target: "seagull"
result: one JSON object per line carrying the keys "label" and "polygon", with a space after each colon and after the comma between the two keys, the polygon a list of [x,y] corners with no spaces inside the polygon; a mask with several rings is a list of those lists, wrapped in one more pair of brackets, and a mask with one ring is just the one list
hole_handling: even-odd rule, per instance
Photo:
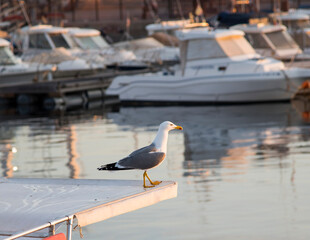
{"label": "seagull", "polygon": [[[147,170],[156,167],[161,164],[164,160],[166,156],[167,149],[168,133],[171,130],[175,129],[182,130],[183,128],[169,121],[165,121],[159,125],[159,128],[156,136],[153,142],[148,146],[136,150],[126,157],[116,162],[104,165],[96,169],[101,170],[115,171],[120,170],[130,170],[137,169],[144,170],[143,177],[143,188],[150,188],[160,184],[162,181],[152,181],[147,174]],[[146,186],[145,176],[149,181],[152,186]]]}

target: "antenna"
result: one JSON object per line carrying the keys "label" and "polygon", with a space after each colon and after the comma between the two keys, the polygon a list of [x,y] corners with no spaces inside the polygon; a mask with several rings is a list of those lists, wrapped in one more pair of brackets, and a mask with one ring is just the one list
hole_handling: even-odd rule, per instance
{"label": "antenna", "polygon": [[28,25],[31,26],[31,22],[25,8],[25,2],[22,0],[18,0],[19,5],[23,13],[25,19]]}

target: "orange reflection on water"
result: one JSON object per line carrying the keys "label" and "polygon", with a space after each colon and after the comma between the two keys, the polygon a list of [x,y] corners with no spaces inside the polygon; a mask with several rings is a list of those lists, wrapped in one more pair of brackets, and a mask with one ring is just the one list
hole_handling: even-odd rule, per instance
{"label": "orange reflection on water", "polygon": [[2,168],[4,169],[3,176],[6,177],[10,178],[13,177],[13,167],[12,163],[13,155],[12,148],[11,144],[6,144],[3,152],[3,156],[1,160],[2,164]]}
{"label": "orange reflection on water", "polygon": [[240,169],[240,168],[244,169],[248,167],[249,166],[248,164],[249,160],[248,157],[250,156],[254,156],[255,154],[255,152],[248,146],[243,146],[245,147],[241,147],[231,148],[227,150],[227,156],[221,158],[223,168],[236,168]]}
{"label": "orange reflection on water", "polygon": [[77,161],[78,157],[79,159],[79,154],[78,154],[76,145],[77,143],[77,135],[75,126],[71,125],[69,128],[68,140],[67,144],[68,148],[69,161],[67,165],[68,165],[71,171],[70,174],[70,178],[77,179],[75,178],[79,178],[80,172],[80,167]]}

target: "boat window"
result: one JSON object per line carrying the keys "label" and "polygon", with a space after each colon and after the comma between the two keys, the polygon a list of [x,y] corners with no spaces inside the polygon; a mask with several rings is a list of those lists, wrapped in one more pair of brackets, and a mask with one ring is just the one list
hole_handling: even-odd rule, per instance
{"label": "boat window", "polygon": [[10,51],[9,47],[5,46],[6,47],[0,47],[0,65],[15,65],[17,63],[17,59],[16,58],[12,52],[13,51]]}
{"label": "boat window", "polygon": [[49,35],[51,38],[56,48],[61,47],[65,47],[63,48],[69,49],[70,47],[64,38],[61,33],[55,33],[57,34],[53,33],[53,34],[50,33]]}
{"label": "boat window", "polygon": [[75,41],[71,35],[67,34],[63,34],[63,36],[68,44],[70,44],[68,45],[72,47],[70,48],[77,48],[79,47],[77,43]]}
{"label": "boat window", "polygon": [[225,37],[217,39],[218,42],[223,51],[226,53],[227,57],[239,56],[240,55],[253,54],[256,52],[255,51],[248,41],[242,36],[228,36],[230,37]]}
{"label": "boat window", "polygon": [[[191,60],[206,59],[211,58],[221,58],[226,57],[226,55],[221,48],[217,42],[213,39],[196,39],[188,41],[187,54],[186,60]],[[181,52],[183,52],[182,49]]]}
{"label": "boat window", "polygon": [[104,37],[97,35],[99,36],[93,36],[92,38],[93,40],[99,48],[105,48],[109,47],[109,44],[102,38]]}
{"label": "boat window", "polygon": [[281,31],[278,31],[274,32],[266,33],[266,35],[276,47],[276,48],[281,49],[295,48],[299,48],[298,46],[290,36],[287,32]]}
{"label": "boat window", "polygon": [[99,49],[98,45],[96,43],[92,38],[92,37],[87,36],[85,37],[77,37],[77,39],[78,39],[81,46],[80,47],[84,49]]}
{"label": "boat window", "polygon": [[29,48],[48,49],[52,49],[49,43],[44,34],[40,33],[38,34],[30,34],[29,37]]}
{"label": "boat window", "polygon": [[254,48],[270,48],[270,47],[264,38],[260,33],[247,33],[245,37],[246,37],[246,38],[253,47]]}

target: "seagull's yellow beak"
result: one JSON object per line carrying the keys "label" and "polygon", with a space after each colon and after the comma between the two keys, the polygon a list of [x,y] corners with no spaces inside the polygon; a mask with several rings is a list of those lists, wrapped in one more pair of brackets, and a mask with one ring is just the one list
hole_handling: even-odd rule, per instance
{"label": "seagull's yellow beak", "polygon": [[184,129],[180,126],[176,126],[175,129],[182,130]]}

